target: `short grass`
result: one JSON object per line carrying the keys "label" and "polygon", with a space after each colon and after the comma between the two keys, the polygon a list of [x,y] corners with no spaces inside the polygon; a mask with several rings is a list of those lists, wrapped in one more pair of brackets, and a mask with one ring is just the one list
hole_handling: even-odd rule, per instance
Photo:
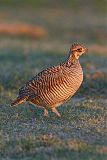
{"label": "short grass", "polygon": [[[25,104],[19,106],[15,108],[10,107],[10,101],[16,97],[18,92],[18,88],[21,86],[34,75],[43,69],[49,66],[57,64],[65,59],[65,55],[59,53],[55,53],[35,52],[30,52],[30,54],[26,55],[20,49],[16,55],[13,51],[5,51],[0,53],[0,67],[2,71],[0,74],[0,89],[1,93],[0,100],[0,120],[1,124],[0,139],[0,150],[2,159],[71,159],[77,159],[82,160],[89,159],[99,159],[99,160],[107,158],[107,126],[107,107],[106,109],[107,102],[106,98],[107,92],[106,88],[107,84],[107,73],[103,73],[103,77],[99,77],[93,80],[91,71],[87,70],[87,66],[85,62],[90,62],[90,65],[93,65],[97,68],[102,68],[107,67],[106,57],[104,57],[93,55],[83,57],[81,62],[84,68],[85,73],[85,77],[84,82],[78,94],[67,103],[58,108],[62,116],[59,120],[53,113],[50,112],[50,117],[48,118],[43,117],[43,111],[31,105]],[[97,60],[97,58],[100,59],[100,66]],[[89,79],[86,75],[90,75]]]}
{"label": "short grass", "polygon": [[[73,21],[68,21],[68,10],[59,11],[59,16],[55,15],[54,9],[51,13],[50,10],[41,10],[41,15],[38,10],[35,12],[30,10],[30,14],[38,13],[35,16],[38,24],[43,24],[49,31],[49,36],[44,40],[38,40],[21,37],[1,37],[0,40],[0,113],[0,159],[4,160],[52,160],[106,160],[107,158],[107,70],[106,72],[107,64],[107,56],[104,52],[106,49],[105,45],[106,41],[106,24],[100,24],[99,22],[103,21],[100,16],[99,18],[93,16],[93,24],[91,24],[92,21],[83,20],[85,26],[89,25],[91,26],[95,26],[95,19],[97,25],[101,27],[101,32],[94,31],[94,27],[88,30],[88,29],[82,26],[82,24],[76,28],[76,24],[75,19],[70,31],[70,27]],[[48,118],[43,117],[43,110],[29,104],[23,104],[18,107],[12,108],[10,105],[11,101],[17,96],[19,88],[41,70],[50,66],[58,64],[66,59],[66,52],[72,41],[80,39],[83,43],[85,41],[87,46],[89,46],[89,52],[81,57],[81,64],[84,70],[84,81],[78,93],[69,101],[58,108],[58,109],[62,116],[61,118],[57,118],[55,114],[50,111]],[[22,10],[18,14],[17,9],[12,11],[4,8],[5,12],[4,18],[6,22],[9,16],[10,21],[14,21],[15,17],[17,17],[18,21],[29,21],[29,23],[36,23],[32,17],[22,14]],[[92,44],[94,43],[105,48],[99,53],[99,47],[96,51],[92,50]],[[65,16],[66,23],[61,20],[61,15]],[[74,16],[74,12],[72,15],[69,9],[69,15]],[[26,9],[24,13],[27,13]]]}

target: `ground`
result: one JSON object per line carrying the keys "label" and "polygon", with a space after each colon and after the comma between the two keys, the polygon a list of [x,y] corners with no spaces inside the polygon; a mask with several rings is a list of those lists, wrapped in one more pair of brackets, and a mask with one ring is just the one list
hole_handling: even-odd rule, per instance
{"label": "ground", "polygon": [[[9,7],[1,7],[1,12],[0,16],[1,22],[11,23],[12,22],[16,22],[42,25],[47,31],[48,35],[42,39],[37,40],[37,39],[29,37],[20,37],[2,35],[0,38],[0,70],[1,68],[0,77],[0,152],[1,160],[10,160],[14,159],[27,160],[68,160],[107,160],[107,69],[107,49],[106,45],[107,33],[106,29],[107,25],[104,17],[105,13],[94,11],[90,12],[87,7],[84,11],[78,11],[78,13],[68,8],[20,8],[7,6]],[[56,65],[62,62],[67,58],[67,54],[72,43],[81,42],[89,49],[88,53],[83,55],[80,60],[84,71],[84,80],[81,87],[74,97],[72,97],[69,101],[58,108],[58,110],[61,114],[61,118],[56,117],[56,115],[50,111],[49,113],[50,117],[47,118],[43,116],[43,110],[27,103],[16,107],[11,107],[10,104],[16,97],[18,93],[18,89],[25,83],[40,71],[50,66]]]}

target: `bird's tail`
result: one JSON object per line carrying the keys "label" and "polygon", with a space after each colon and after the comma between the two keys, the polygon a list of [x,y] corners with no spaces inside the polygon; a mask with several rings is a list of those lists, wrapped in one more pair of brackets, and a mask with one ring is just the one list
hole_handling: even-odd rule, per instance
{"label": "bird's tail", "polygon": [[27,97],[22,97],[24,98],[17,97],[17,99],[12,102],[11,105],[12,106],[16,106],[20,104],[25,102],[27,99]]}

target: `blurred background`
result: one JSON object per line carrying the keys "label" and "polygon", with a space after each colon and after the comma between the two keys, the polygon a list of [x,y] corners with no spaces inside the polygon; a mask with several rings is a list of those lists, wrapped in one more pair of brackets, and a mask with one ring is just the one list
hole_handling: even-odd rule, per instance
{"label": "blurred background", "polygon": [[[52,160],[105,160],[107,159],[107,0],[0,0],[0,123],[0,156],[1,160],[19,159],[30,160],[32,159],[37,160],[47,159]],[[25,104],[15,108],[10,107],[11,101],[17,97],[18,89],[39,72],[47,67],[59,64],[65,60],[68,52],[71,45],[76,42],[80,43],[89,49],[88,53],[83,55],[80,59],[84,72],[84,81],[79,91],[69,102],[58,108],[62,116],[61,119],[57,119],[54,114],[50,113],[50,117],[47,119],[43,117],[43,111],[31,105]]]}
{"label": "blurred background", "polygon": [[58,51],[65,52],[73,42],[79,42],[89,46],[92,49],[98,50],[98,52],[101,52],[101,49],[105,49],[101,46],[105,47],[107,40],[107,1],[105,0],[102,1],[98,0],[92,0],[88,1],[88,0],[83,1],[79,0],[58,0],[60,1],[54,0],[0,0],[0,47],[5,47],[9,45],[10,47],[14,47],[15,45],[19,46],[23,48],[27,45],[28,49],[31,44],[32,48],[45,50]]}

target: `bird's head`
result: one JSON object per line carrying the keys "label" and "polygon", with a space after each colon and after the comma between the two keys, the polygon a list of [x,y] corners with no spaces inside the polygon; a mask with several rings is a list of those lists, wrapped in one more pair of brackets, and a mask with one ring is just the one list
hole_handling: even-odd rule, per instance
{"label": "bird's head", "polygon": [[89,50],[80,44],[76,43],[75,44],[74,43],[70,49],[71,59],[73,62],[74,62],[79,59],[80,56],[84,53],[88,51]]}

